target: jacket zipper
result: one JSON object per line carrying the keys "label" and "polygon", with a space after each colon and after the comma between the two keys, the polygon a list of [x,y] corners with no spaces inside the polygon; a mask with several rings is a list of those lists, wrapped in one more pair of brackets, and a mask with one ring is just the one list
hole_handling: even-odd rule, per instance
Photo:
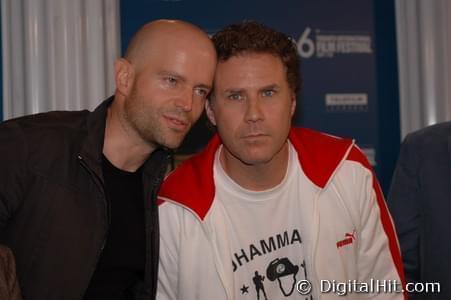
{"label": "jacket zipper", "polygon": [[314,206],[314,210],[313,215],[314,213],[313,230],[313,238],[311,247],[312,247],[311,255],[312,259],[312,279],[313,289],[310,295],[314,294],[317,299],[321,299],[321,294],[320,290],[319,285],[318,273],[316,269],[316,257],[317,245],[319,237],[319,226],[320,218],[318,205],[317,201],[319,201],[319,197],[322,190],[315,192],[314,200],[313,204]]}
{"label": "jacket zipper", "polygon": [[[144,276],[143,280],[144,284],[144,293],[148,296],[156,295],[156,291],[157,287],[154,283],[155,279],[152,278],[157,278],[158,274],[158,258],[155,266],[155,260],[150,265],[150,254],[156,254],[157,258],[159,257],[159,240],[158,207],[155,203],[150,208],[150,219],[146,215],[146,206],[144,206],[145,222],[145,244],[146,252],[144,270]],[[155,202],[157,201],[158,189],[162,182],[164,178],[164,174],[166,173],[166,168],[167,164],[164,164],[164,166],[159,165],[159,170],[155,177],[151,179],[150,187],[151,189],[150,201]],[[156,240],[151,239],[155,234],[156,229],[158,231]],[[155,217],[157,221],[155,226],[154,221]],[[154,273],[156,267],[156,275]],[[146,201],[147,196],[143,201]],[[156,253],[153,253],[155,249]],[[150,279],[153,279],[151,283]],[[150,230],[148,233],[148,228]]]}
{"label": "jacket zipper", "polygon": [[78,155],[78,159],[83,167],[87,170],[94,180],[95,184],[103,196],[102,199],[105,206],[105,210],[107,221],[107,226],[102,244],[98,252],[95,260],[95,264],[92,266],[90,276],[85,288],[81,296],[83,297],[87,290],[90,282],[95,271],[98,262],[106,244],[108,232],[110,226],[111,220],[111,209],[107,202],[105,194],[105,188],[99,177],[92,170],[84,160],[82,156]]}

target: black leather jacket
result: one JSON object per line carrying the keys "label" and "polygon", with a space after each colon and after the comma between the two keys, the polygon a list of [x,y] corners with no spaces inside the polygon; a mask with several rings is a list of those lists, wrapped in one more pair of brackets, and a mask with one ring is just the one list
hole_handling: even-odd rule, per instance
{"label": "black leather jacket", "polygon": [[[108,204],[105,197],[101,163],[107,107],[112,102],[111,98],[102,103],[95,111],[53,112],[28,116],[0,123],[0,242],[10,247],[14,252],[17,262],[17,274],[24,299],[81,299],[87,288],[106,240],[109,224]],[[167,166],[168,154],[165,150],[155,150],[145,164],[143,170],[144,196],[146,224],[146,253],[145,280],[134,288],[135,299],[154,299],[156,294],[159,243],[158,212],[155,200],[157,192]]]}

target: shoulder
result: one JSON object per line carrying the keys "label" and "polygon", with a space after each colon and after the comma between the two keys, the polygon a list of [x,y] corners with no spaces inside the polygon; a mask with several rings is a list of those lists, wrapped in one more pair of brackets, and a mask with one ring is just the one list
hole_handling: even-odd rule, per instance
{"label": "shoulder", "polygon": [[423,165],[435,162],[439,163],[443,162],[445,163],[449,161],[449,156],[451,144],[451,122],[445,122],[423,128],[407,135],[404,140],[401,147],[400,158],[405,161],[414,161]]}
{"label": "shoulder", "polygon": [[86,126],[86,119],[90,111],[84,110],[86,111],[55,111],[30,115],[12,119],[5,121],[0,124],[0,131],[21,131],[27,138],[42,137],[48,134],[66,134],[71,131],[78,130]]}
{"label": "shoulder", "polygon": [[71,112],[61,111],[54,111],[52,112],[36,114],[13,119],[0,123],[0,138],[3,148],[25,148],[29,153],[38,152],[42,152],[43,156],[58,152],[59,147],[66,147],[73,143],[78,143],[81,138],[87,134],[86,122],[89,111],[75,111]]}
{"label": "shoulder", "polygon": [[159,211],[159,216],[160,238],[168,245],[177,244],[180,238],[185,237],[189,239],[195,239],[202,235],[203,235],[202,222],[196,214],[191,209],[172,202],[171,200],[167,199],[165,201],[160,203],[158,207]]}
{"label": "shoulder", "polygon": [[347,196],[344,198],[350,198],[354,201],[360,202],[362,200],[360,196],[371,188],[374,188],[374,185],[377,181],[372,167],[365,155],[358,147],[354,145],[347,156],[339,166],[333,176],[331,182],[335,187],[338,193]]}
{"label": "shoulder", "polygon": [[298,153],[298,159],[303,170],[312,182],[319,187],[324,188],[327,184],[342,160],[347,154],[352,147],[353,143],[353,139],[345,139],[310,129],[304,128],[292,128],[289,135],[289,139]]}
{"label": "shoulder", "polygon": [[212,204],[215,194],[215,186],[213,176],[213,171],[214,157],[217,150],[221,143],[219,138],[216,134],[210,141],[205,149],[188,160],[183,163],[165,179],[160,188],[159,195],[160,200],[172,199],[172,201],[196,214],[200,219],[204,219]]}
{"label": "shoulder", "polygon": [[23,165],[25,162],[29,166],[45,165],[44,169],[60,165],[61,159],[70,155],[75,154],[81,142],[87,134],[86,120],[89,113],[88,111],[75,111],[73,112],[52,112],[30,115],[5,121],[0,124],[0,154],[3,161],[7,160],[9,166]]}
{"label": "shoulder", "polygon": [[445,123],[440,123],[426,127],[408,134],[404,140],[404,143],[408,145],[413,145],[417,146],[426,147],[433,146],[442,143],[446,143],[448,139],[451,135],[451,122],[443,122]]}

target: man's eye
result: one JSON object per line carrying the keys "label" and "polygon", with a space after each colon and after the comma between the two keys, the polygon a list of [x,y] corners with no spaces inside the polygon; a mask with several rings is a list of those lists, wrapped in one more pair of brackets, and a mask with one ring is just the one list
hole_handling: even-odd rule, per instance
{"label": "man's eye", "polygon": [[240,100],[242,99],[242,95],[237,93],[235,94],[230,94],[228,97],[228,99],[233,100]]}
{"label": "man's eye", "polygon": [[273,90],[264,90],[266,91],[262,91],[264,92],[262,93],[264,97],[270,97],[274,95],[275,93],[275,91]]}
{"label": "man's eye", "polygon": [[195,93],[199,96],[203,98],[206,98],[208,94],[208,91],[204,89],[195,89]]}
{"label": "man's eye", "polygon": [[176,85],[177,83],[177,79],[173,77],[169,77],[171,76],[165,78],[165,79],[168,84],[172,85]]}

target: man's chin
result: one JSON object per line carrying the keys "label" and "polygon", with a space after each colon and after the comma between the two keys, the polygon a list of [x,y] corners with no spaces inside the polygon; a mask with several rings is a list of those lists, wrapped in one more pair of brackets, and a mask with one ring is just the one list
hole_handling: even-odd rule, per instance
{"label": "man's chin", "polygon": [[183,141],[183,139],[185,136],[184,134],[183,137],[171,138],[167,138],[162,141],[161,141],[160,145],[164,147],[169,149],[174,150],[180,147]]}
{"label": "man's chin", "polygon": [[260,155],[254,154],[250,154],[239,158],[240,161],[246,165],[251,166],[255,166],[262,165],[266,164],[271,161],[271,157],[270,157],[267,155]]}

